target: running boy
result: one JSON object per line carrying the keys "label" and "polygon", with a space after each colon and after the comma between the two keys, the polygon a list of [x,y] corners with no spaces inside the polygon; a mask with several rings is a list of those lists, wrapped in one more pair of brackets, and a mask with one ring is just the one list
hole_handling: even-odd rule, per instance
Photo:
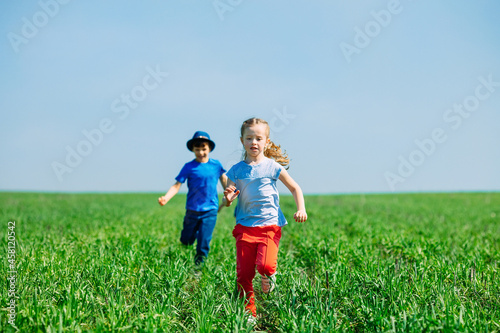
{"label": "running boy", "polygon": [[240,297],[246,296],[246,309],[256,318],[256,310],[252,280],[255,275],[256,267],[261,277],[261,285],[264,293],[268,293],[274,288],[277,263],[278,246],[281,236],[281,227],[288,224],[279,206],[279,196],[276,184],[278,179],[289,189],[295,200],[297,208],[294,218],[297,222],[305,222],[307,218],[303,194],[301,189],[284,168],[289,162],[288,156],[281,151],[281,147],[276,145],[269,139],[270,129],[267,122],[258,118],[252,118],[245,121],[242,126],[240,139],[245,150],[244,160],[231,167],[227,174],[229,184],[224,192],[227,206],[240,195],[235,211],[236,223],[233,234],[236,240],[237,282]]}
{"label": "running boy", "polygon": [[209,134],[198,130],[194,135],[192,139],[187,142],[187,148],[195,154],[195,159],[185,164],[176,178],[176,183],[168,190],[166,194],[158,199],[159,204],[163,206],[178,192],[182,184],[187,180],[188,191],[186,205],[186,213],[184,219],[180,240],[185,245],[192,245],[197,239],[195,262],[196,266],[202,264],[208,256],[213,231],[215,227],[219,205],[217,191],[217,181],[220,180],[222,187],[225,188],[227,179],[224,173],[226,171],[218,160],[209,158],[209,153],[213,151],[215,147],[215,143],[211,140]]}

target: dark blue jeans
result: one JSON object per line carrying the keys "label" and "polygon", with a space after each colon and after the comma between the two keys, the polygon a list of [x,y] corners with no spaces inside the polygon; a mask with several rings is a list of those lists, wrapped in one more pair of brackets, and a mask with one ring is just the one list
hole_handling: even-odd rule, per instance
{"label": "dark blue jeans", "polygon": [[204,212],[200,212],[187,210],[184,218],[183,227],[180,240],[184,245],[192,245],[196,239],[197,241],[195,263],[198,264],[202,263],[208,255],[210,247],[210,243],[215,226],[217,217],[217,209],[216,209]]}

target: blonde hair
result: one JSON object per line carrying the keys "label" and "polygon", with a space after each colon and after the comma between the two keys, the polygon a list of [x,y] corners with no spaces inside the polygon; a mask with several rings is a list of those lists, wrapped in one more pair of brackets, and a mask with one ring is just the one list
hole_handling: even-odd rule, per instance
{"label": "blonde hair", "polygon": [[[265,148],[264,152],[264,156],[273,159],[278,163],[287,169],[290,161],[286,152],[287,151],[282,151],[281,146],[277,145],[273,142],[269,141]],[[246,129],[254,125],[260,124],[264,124],[266,128],[266,135],[269,139],[270,131],[270,127],[267,121],[259,118],[254,117],[244,121],[241,127],[241,138],[243,138],[245,129]],[[247,159],[247,153],[245,150],[243,159]]]}

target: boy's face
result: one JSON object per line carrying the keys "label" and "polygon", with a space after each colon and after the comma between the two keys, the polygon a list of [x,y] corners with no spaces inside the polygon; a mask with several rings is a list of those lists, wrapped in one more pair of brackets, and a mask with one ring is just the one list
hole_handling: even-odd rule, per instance
{"label": "boy's face", "polygon": [[200,163],[204,163],[208,162],[209,158],[210,149],[208,143],[206,142],[202,142],[193,147],[193,151],[196,157],[196,161]]}

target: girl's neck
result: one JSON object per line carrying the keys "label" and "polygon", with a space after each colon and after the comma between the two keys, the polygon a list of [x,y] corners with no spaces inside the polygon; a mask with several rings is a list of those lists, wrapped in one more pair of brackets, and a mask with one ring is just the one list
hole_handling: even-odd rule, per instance
{"label": "girl's neck", "polygon": [[246,163],[250,165],[255,165],[259,164],[264,161],[266,157],[265,158],[264,154],[259,154],[259,155],[255,157],[249,156],[247,153],[247,157],[245,159],[245,163]]}

